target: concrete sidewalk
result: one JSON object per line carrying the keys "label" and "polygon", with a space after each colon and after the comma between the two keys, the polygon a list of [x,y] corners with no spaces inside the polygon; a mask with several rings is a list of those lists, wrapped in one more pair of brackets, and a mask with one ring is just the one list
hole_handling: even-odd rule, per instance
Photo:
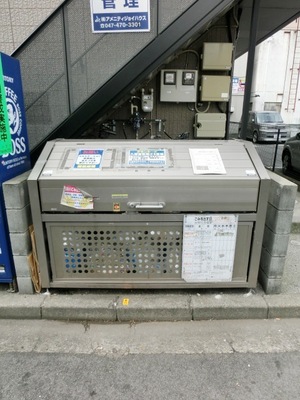
{"label": "concrete sidewalk", "polygon": [[56,290],[52,289],[50,293],[27,295],[16,293],[9,293],[6,286],[0,286],[0,319],[33,319],[66,320],[105,322],[128,322],[133,323],[141,321],[177,321],[223,319],[256,319],[279,318],[300,318],[300,267],[299,263],[300,253],[300,194],[298,190],[293,219],[292,232],[289,239],[289,243],[282,284],[282,290],[280,294],[266,295],[258,283],[255,289],[224,289],[150,290]]}

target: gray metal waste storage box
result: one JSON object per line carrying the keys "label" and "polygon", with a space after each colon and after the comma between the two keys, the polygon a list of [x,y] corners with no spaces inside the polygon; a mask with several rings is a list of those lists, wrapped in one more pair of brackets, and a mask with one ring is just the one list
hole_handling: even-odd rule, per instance
{"label": "gray metal waste storage box", "polygon": [[28,180],[42,283],[42,287],[113,288],[251,287],[256,287],[268,195],[269,177],[253,145],[249,142],[235,141],[72,141],[48,141]]}

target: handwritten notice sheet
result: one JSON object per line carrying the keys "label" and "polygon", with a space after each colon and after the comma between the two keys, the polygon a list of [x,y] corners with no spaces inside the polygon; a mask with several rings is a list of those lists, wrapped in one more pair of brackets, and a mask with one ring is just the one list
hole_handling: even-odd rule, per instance
{"label": "handwritten notice sheet", "polygon": [[202,215],[192,214],[184,216],[183,237],[182,268],[182,278],[188,282],[204,282],[208,281],[220,282],[231,281],[233,269],[238,221],[238,216],[233,214],[204,214]]}

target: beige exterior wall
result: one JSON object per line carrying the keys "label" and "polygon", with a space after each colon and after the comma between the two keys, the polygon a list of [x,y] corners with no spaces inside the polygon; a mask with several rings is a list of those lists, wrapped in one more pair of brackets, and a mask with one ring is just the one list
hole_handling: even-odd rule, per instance
{"label": "beige exterior wall", "polygon": [[0,51],[9,55],[25,41],[30,35],[64,0],[1,0],[0,19]]}

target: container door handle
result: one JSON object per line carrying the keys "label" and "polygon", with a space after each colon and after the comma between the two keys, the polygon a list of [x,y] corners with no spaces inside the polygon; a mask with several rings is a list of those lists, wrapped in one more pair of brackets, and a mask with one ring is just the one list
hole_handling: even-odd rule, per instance
{"label": "container door handle", "polygon": [[136,209],[162,209],[165,207],[165,203],[163,202],[154,203],[138,202],[129,202],[127,203],[128,207]]}

